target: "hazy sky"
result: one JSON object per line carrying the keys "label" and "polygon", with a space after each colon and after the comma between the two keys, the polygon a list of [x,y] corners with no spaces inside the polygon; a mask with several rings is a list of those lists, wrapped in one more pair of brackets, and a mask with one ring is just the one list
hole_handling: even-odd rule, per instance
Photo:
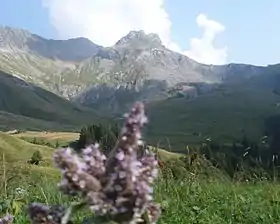
{"label": "hazy sky", "polygon": [[113,45],[118,39],[125,35],[131,30],[143,30],[148,33],[153,32],[158,33],[165,45],[171,49],[182,53],[200,62],[208,64],[221,64],[233,62],[240,63],[248,63],[262,65],[280,63],[280,0],[274,0],[242,0],[123,0],[6,0],[2,0],[0,11],[0,25],[5,25],[27,29],[46,38],[63,39],[81,36],[87,37],[97,44],[105,46]]}

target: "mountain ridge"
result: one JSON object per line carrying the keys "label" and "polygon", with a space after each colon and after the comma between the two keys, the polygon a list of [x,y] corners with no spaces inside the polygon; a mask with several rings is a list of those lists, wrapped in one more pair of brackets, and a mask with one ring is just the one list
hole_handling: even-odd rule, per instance
{"label": "mountain ridge", "polygon": [[[112,117],[120,121],[122,113],[127,111],[132,103],[139,100],[145,102],[150,121],[148,125],[147,140],[149,144],[163,144],[165,148],[171,144],[179,150],[184,150],[187,144],[195,145],[209,138],[220,141],[231,142],[245,135],[257,140],[264,134],[264,128],[266,121],[279,114],[280,97],[280,64],[265,66],[259,66],[243,64],[209,65],[201,64],[179,53],[171,51],[164,46],[158,36],[154,34],[146,34],[142,31],[131,31],[114,45],[110,47],[98,46],[89,52],[86,45],[91,43],[82,38],[78,38],[73,41],[83,41],[81,45],[70,44],[72,51],[81,46],[80,52],[85,52],[83,61],[80,53],[71,55],[69,51],[63,51],[64,41],[58,41],[58,52],[53,53],[54,47],[43,47],[52,45],[45,38],[39,40],[38,50],[32,50],[22,42],[27,34],[21,33],[15,36],[15,40],[3,41],[0,45],[0,70],[13,75],[15,79],[37,86],[36,91],[24,91],[19,93],[16,85],[10,85],[13,99],[9,99],[8,94],[1,85],[5,84],[0,74],[0,91],[5,91],[0,94],[0,107],[2,102],[6,105],[10,105],[10,110],[0,108],[0,127],[15,128],[25,126],[38,129],[61,128],[69,128],[73,130],[74,126],[95,121],[89,118],[95,115],[99,123],[100,113],[107,118]],[[86,106],[94,109],[81,109],[82,112],[73,113],[75,106],[79,107]],[[45,97],[53,99],[53,105],[44,101]],[[37,111],[37,117],[27,113],[29,111]],[[53,112],[57,119],[47,120]],[[28,111],[21,111],[19,105],[23,105]],[[39,54],[41,49],[51,50]],[[52,106],[50,113],[48,113],[48,106]],[[74,57],[75,61],[68,61]],[[18,105],[11,103],[18,101]]]}
{"label": "mountain ridge", "polygon": [[[164,46],[157,34],[147,34],[143,31],[131,31],[125,36],[121,38],[111,47],[103,47],[94,43],[87,39],[82,37],[65,40],[58,40],[46,39],[22,29],[17,30],[10,28],[0,28],[0,69],[21,78],[26,81],[31,82],[69,100],[88,106],[97,107],[105,102],[110,102],[107,110],[117,111],[122,107],[129,106],[132,101],[139,100],[150,102],[180,95],[184,95],[188,98],[196,97],[200,91],[206,92],[222,83],[240,82],[266,73],[273,69],[278,65],[258,66],[242,64],[208,65],[199,63],[182,54],[172,51]],[[132,95],[127,99],[122,99],[128,94]]]}

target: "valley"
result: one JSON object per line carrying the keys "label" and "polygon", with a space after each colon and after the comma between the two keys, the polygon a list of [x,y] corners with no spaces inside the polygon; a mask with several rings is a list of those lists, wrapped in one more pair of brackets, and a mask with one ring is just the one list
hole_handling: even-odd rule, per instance
{"label": "valley", "polygon": [[[0,189],[0,214],[10,213],[16,216],[15,224],[27,223],[27,217],[23,209],[26,204],[37,201],[47,204],[68,204],[76,202],[77,198],[70,199],[59,192],[56,186],[62,174],[53,166],[55,150],[62,147],[77,146],[79,141],[89,145],[99,136],[105,146],[115,144],[109,137],[115,134],[114,125],[120,129],[115,136],[120,142],[132,136],[137,140],[141,133],[135,134],[134,119],[130,120],[125,129],[121,129],[126,119],[124,115],[136,101],[143,101],[148,122],[143,131],[143,138],[148,150],[155,153],[159,164],[159,177],[155,182],[155,199],[161,206],[163,211],[158,223],[278,223],[280,219],[279,206],[280,128],[280,64],[265,66],[241,64],[211,65],[201,64],[181,54],[166,48],[157,34],[148,34],[140,30],[130,32],[110,47],[100,46],[83,37],[61,40],[46,39],[23,29],[8,27],[0,27],[0,143],[1,169],[0,176],[3,180]],[[73,223],[82,223],[83,218],[89,215],[89,210],[82,210]],[[125,131],[130,130],[134,135],[120,136]],[[41,158],[34,162],[34,153]],[[18,193],[19,187],[24,193]],[[80,154],[78,146],[75,150]]]}
{"label": "valley", "polygon": [[[185,56],[167,49],[156,34],[147,34],[142,31],[132,31],[118,41],[111,47],[103,47],[93,43],[85,38],[77,38],[66,40],[49,40],[25,30],[8,27],[1,27],[0,32],[1,41],[0,50],[0,70],[4,71],[6,75],[0,77],[4,82],[11,82],[6,78],[9,73],[20,81],[36,86],[37,96],[27,96],[29,103],[24,103],[27,108],[17,111],[21,104],[11,105],[15,101],[13,97],[17,94],[16,89],[11,89],[9,94],[1,94],[3,107],[0,112],[7,114],[6,118],[0,120],[2,129],[7,129],[7,124],[11,118],[10,128],[16,127],[15,123],[24,128],[25,119],[32,121],[27,128],[39,130],[41,129],[70,130],[74,128],[77,132],[87,121],[91,122],[105,120],[100,117],[114,119],[119,121],[124,113],[134,102],[139,100],[145,102],[152,117],[149,130],[149,142],[155,144],[162,142],[163,146],[167,148],[167,138],[178,147],[183,148],[188,144],[199,144],[206,138],[230,140],[245,133],[255,139],[261,138],[264,131],[262,127],[266,118],[278,112],[277,107],[279,100],[277,92],[279,88],[278,82],[280,69],[278,65],[271,65],[266,67],[241,64],[231,64],[219,66],[200,64]],[[232,120],[234,124],[230,132],[224,125]],[[35,104],[44,109],[37,111]],[[51,105],[46,102],[54,99]],[[201,133],[199,139],[195,133]],[[249,117],[254,111],[254,118]],[[40,93],[41,101],[37,100]],[[23,99],[16,101],[22,103]],[[19,119],[15,122],[16,115]]]}

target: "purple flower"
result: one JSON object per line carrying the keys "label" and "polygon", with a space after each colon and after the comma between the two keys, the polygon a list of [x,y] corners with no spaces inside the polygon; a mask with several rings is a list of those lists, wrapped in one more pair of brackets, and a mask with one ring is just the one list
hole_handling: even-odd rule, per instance
{"label": "purple flower", "polygon": [[59,186],[62,191],[68,194],[79,194],[77,195],[85,194],[90,191],[96,191],[100,190],[101,186],[99,181],[96,177],[91,175],[87,172],[89,168],[85,161],[82,160],[78,155],[74,154],[70,148],[64,148],[56,151],[54,157],[57,167],[61,169],[62,174],[63,178]]}
{"label": "purple flower", "polygon": [[[61,224],[64,216],[66,213],[66,208],[62,206],[53,206],[51,207],[39,204],[40,203],[34,203],[29,206],[28,211],[31,221],[32,224]],[[68,220],[66,223],[67,224],[71,224],[74,223]]]}
{"label": "purple flower", "polygon": [[86,148],[82,151],[82,157],[86,165],[85,171],[89,174],[99,179],[100,178],[104,175],[105,171],[105,167],[104,162],[106,161],[106,157],[99,149],[99,145],[96,143],[95,145],[91,145]]}
{"label": "purple flower", "polygon": [[8,214],[6,215],[0,219],[0,224],[12,224],[13,222],[13,216],[12,216]]}
{"label": "purple flower", "polygon": [[[76,154],[69,148],[58,149],[53,156],[57,167],[61,170],[62,176],[62,180],[60,184],[60,188],[64,193],[72,195],[79,195],[86,201],[95,215],[99,216],[108,215],[112,221],[119,223],[143,223],[143,217],[144,213],[148,214],[151,223],[155,223],[160,215],[160,208],[153,201],[153,189],[152,185],[154,180],[157,176],[157,161],[154,154],[148,151],[141,159],[137,158],[137,151],[140,144],[142,144],[141,135],[141,130],[143,126],[147,121],[144,111],[144,105],[137,102],[126,117],[124,125],[121,131],[121,135],[119,140],[107,159],[99,149],[98,144],[88,146],[82,152],[81,157]],[[50,213],[51,208],[37,205],[32,205],[29,209],[30,216],[34,224],[38,218],[48,216]],[[60,222],[52,222],[55,224]]]}

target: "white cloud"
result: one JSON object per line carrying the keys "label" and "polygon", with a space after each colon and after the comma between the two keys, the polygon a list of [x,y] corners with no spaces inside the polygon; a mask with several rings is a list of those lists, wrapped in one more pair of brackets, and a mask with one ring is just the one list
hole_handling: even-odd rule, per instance
{"label": "white cloud", "polygon": [[165,46],[175,51],[183,53],[196,60],[203,63],[211,63],[215,64],[224,63],[226,58],[226,49],[215,49],[212,44],[215,37],[219,32],[223,31],[224,27],[220,24],[214,21],[208,20],[206,16],[202,15],[197,16],[197,24],[205,29],[204,36],[200,39],[192,38],[189,51],[183,51],[180,46],[171,40],[171,27],[172,23],[167,12],[164,8],[164,0],[42,0],[44,6],[48,9],[51,23],[57,31],[60,38],[67,38],[81,36],[88,38],[97,44],[104,46],[111,46],[118,40],[132,30],[143,30],[147,33],[157,33]]}
{"label": "white cloud", "polygon": [[221,24],[213,20],[208,19],[206,15],[200,13],[197,17],[196,21],[199,27],[201,27],[205,30],[201,38],[192,38],[190,41],[190,48],[189,50],[184,52],[184,55],[185,54],[191,58],[199,62],[209,64],[225,64],[227,61],[227,48],[226,46],[222,48],[215,48],[214,43],[216,36],[225,30],[225,27]]}
{"label": "white cloud", "polygon": [[52,25],[56,28],[59,35],[63,38],[78,36],[84,36],[96,43],[105,46],[113,45],[116,41],[127,34],[130,30],[143,30],[148,33],[153,32],[158,33],[160,37],[165,44],[169,44],[170,31],[171,23],[168,15],[164,9],[163,4],[163,0],[83,0],[43,0],[44,6],[48,8]]}

